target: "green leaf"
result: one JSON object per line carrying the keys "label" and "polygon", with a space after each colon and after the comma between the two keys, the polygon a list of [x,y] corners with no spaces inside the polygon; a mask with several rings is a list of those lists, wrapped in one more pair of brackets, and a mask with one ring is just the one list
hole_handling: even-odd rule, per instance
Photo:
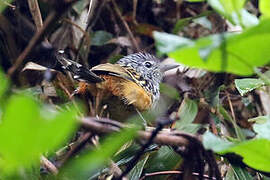
{"label": "green leaf", "polygon": [[193,45],[194,43],[193,41],[187,38],[184,38],[176,35],[160,32],[155,31],[153,34],[156,42],[156,46],[159,52],[162,53],[167,53],[175,50],[179,48],[182,48],[189,45]]}
{"label": "green leaf", "polygon": [[112,39],[113,35],[111,33],[104,31],[98,31],[94,32],[94,33],[91,40],[91,45],[100,46],[101,46],[105,44],[110,40]]}
{"label": "green leaf", "polygon": [[196,16],[194,16],[186,18],[182,18],[177,21],[174,27],[172,32],[175,34],[176,34],[180,31],[193,20],[194,21],[196,21],[197,18],[204,18],[209,15],[213,13],[212,11],[206,11]]}
{"label": "green leaf", "polygon": [[182,18],[177,21],[172,31],[174,35],[175,34],[176,34],[180,31],[187,25],[192,21],[193,17],[189,17],[187,18]]}
{"label": "green leaf", "polygon": [[220,138],[209,132],[206,132],[203,136],[203,144],[206,149],[210,149],[214,151],[215,152],[219,153],[224,152],[228,149],[233,146],[233,143],[228,141],[226,141]]}
{"label": "green leaf", "polygon": [[3,168],[7,172],[11,172],[22,167],[28,167],[34,163],[38,163],[41,154],[53,150],[64,142],[76,128],[76,123],[75,118],[77,113],[74,109],[64,110],[60,112],[50,111],[46,107],[41,108],[39,104],[31,97],[26,95],[13,95],[10,99],[3,114],[3,121],[0,125],[0,152],[2,160],[0,163],[0,167]]}
{"label": "green leaf", "polygon": [[233,167],[229,167],[226,174],[225,179],[226,180],[236,180],[234,176],[234,172],[232,168]]}
{"label": "green leaf", "polygon": [[224,89],[224,85],[219,86],[217,89],[210,89],[205,91],[205,97],[207,101],[211,106],[216,107],[220,104],[219,99],[220,91],[223,87]]}
{"label": "green leaf", "polygon": [[210,31],[212,29],[212,25],[210,21],[205,17],[200,17],[193,20],[193,22],[194,22],[201,25],[202,26],[209,29]]}
{"label": "green leaf", "polygon": [[254,132],[255,131],[257,134],[256,138],[264,138],[270,140],[270,118],[269,114],[268,116],[261,116],[251,119],[248,120],[250,121],[254,121],[257,123],[253,125]]}
{"label": "green leaf", "polygon": [[176,129],[181,130],[185,130],[185,132],[190,132],[196,130],[198,126],[194,125],[195,126],[191,126],[191,124],[194,120],[198,112],[198,107],[196,102],[187,98],[185,98],[182,103],[180,107],[178,112],[180,119],[179,121],[176,121],[175,126]]}
{"label": "green leaf", "polygon": [[86,2],[84,1],[79,1],[75,3],[72,7],[73,10],[79,15],[81,15],[86,5]]}
{"label": "green leaf", "polygon": [[264,82],[266,86],[269,85],[270,85],[270,71],[269,70],[263,73],[259,70],[261,69],[255,68],[254,69],[255,73],[258,75],[260,79]]}
{"label": "green leaf", "polygon": [[234,173],[234,177],[236,177],[233,179],[240,180],[252,180],[254,179],[249,173],[247,170],[241,167],[232,165],[232,168]]}
{"label": "green leaf", "polygon": [[260,174],[262,178],[262,180],[270,180],[270,176],[269,178],[267,175]]}
{"label": "green leaf", "polygon": [[164,94],[173,99],[179,99],[180,97],[179,93],[175,88],[168,85],[164,83],[161,83],[160,86],[160,91],[163,95]]}
{"label": "green leaf", "polygon": [[261,14],[262,12],[262,17],[265,18],[269,18],[270,16],[270,1],[268,0],[259,0],[259,7]]}
{"label": "green leaf", "polygon": [[240,12],[241,20],[240,24],[238,21],[239,21],[237,16],[235,17],[234,18],[236,23],[240,25],[245,28],[254,26],[258,24],[259,24],[259,22],[258,18],[254,15],[250,13],[245,9],[242,9]]}
{"label": "green leaf", "polygon": [[269,155],[270,147],[270,141],[265,139],[254,139],[256,140],[252,140],[244,142],[243,142],[229,149],[228,152],[233,152],[242,156],[243,158],[243,162],[250,166],[251,167],[260,170],[268,172],[270,172],[270,153]]}
{"label": "green leaf", "polygon": [[253,180],[253,178],[252,178],[247,170],[243,168],[237,166],[231,165],[228,170],[226,174],[225,180],[244,180],[242,179],[247,180]]}
{"label": "green leaf", "polygon": [[0,12],[2,12],[6,7],[8,2],[9,3],[10,3],[14,0],[1,0],[0,3]]}
{"label": "green leaf", "polygon": [[224,118],[226,120],[233,125],[236,136],[238,140],[245,140],[245,136],[243,132],[242,131],[242,130],[237,124],[235,121],[226,110],[225,108],[220,105],[219,105],[218,109],[220,113]]}
{"label": "green leaf", "polygon": [[259,88],[265,85],[264,81],[260,79],[252,78],[246,78],[244,79],[235,79],[235,85],[237,89],[241,95],[242,96],[247,93],[257,88]]}
{"label": "green leaf", "polygon": [[131,180],[136,180],[140,179],[140,177],[142,173],[144,167],[149,157],[149,154],[147,155],[135,165],[135,166],[130,172],[128,175],[128,178]]}
{"label": "green leaf", "polygon": [[[171,170],[178,166],[182,160],[180,155],[175,152],[171,147],[166,146],[162,146],[159,150],[151,155],[145,166],[144,174],[145,173],[150,173],[154,172]],[[156,180],[160,180],[167,179],[163,176],[157,176],[153,178]]]}
{"label": "green leaf", "polygon": [[138,128],[127,128],[118,133],[116,133],[106,138],[104,142],[98,148],[93,151],[86,153],[82,155],[78,158],[74,159],[68,164],[67,165],[61,173],[60,175],[63,177],[68,177],[72,179],[87,179],[91,176],[103,165],[110,160],[115,153],[126,143],[131,140],[136,136]]}
{"label": "green leaf", "polygon": [[270,43],[270,20],[265,20],[258,25],[248,29],[244,32],[240,34],[231,34],[211,35],[207,37],[201,38],[196,41],[193,41],[185,38],[183,39],[177,36],[164,33],[154,33],[154,37],[156,41],[157,49],[163,53],[168,53],[169,57],[174,58],[178,62],[191,67],[200,68],[216,72],[227,72],[242,75],[250,75],[254,73],[254,67],[263,66],[269,62],[270,53],[269,49]]}
{"label": "green leaf", "polygon": [[222,154],[231,153],[235,153],[243,157],[243,162],[255,169],[260,170],[267,172],[270,172],[270,154],[268,153],[270,150],[270,141],[266,139],[256,139],[245,141],[238,143],[232,143],[221,139],[209,132],[208,132],[203,135],[203,144],[206,149],[211,149],[217,153]]}
{"label": "green leaf", "polygon": [[207,0],[208,4],[220,14],[222,15],[232,23],[237,25],[241,25],[243,27],[248,27],[256,25],[259,22],[257,18],[253,15],[248,12],[244,9],[243,8],[245,4],[246,0]]}

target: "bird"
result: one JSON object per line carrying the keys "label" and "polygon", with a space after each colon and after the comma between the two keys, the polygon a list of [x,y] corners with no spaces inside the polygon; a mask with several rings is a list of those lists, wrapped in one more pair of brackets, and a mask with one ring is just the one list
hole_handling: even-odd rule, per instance
{"label": "bird", "polygon": [[89,95],[95,99],[96,106],[100,106],[97,111],[101,112],[105,109],[110,118],[119,121],[123,121],[136,112],[143,112],[155,107],[159,99],[160,95],[159,87],[163,77],[164,72],[170,69],[177,67],[177,65],[162,65],[159,59],[149,53],[141,52],[128,55],[120,59],[114,64],[108,63],[100,64],[89,69],[78,63],[66,58],[62,55],[64,51],[59,51],[57,58],[63,69],[71,73],[74,79],[79,81],[78,87],[73,93],[89,97]]}

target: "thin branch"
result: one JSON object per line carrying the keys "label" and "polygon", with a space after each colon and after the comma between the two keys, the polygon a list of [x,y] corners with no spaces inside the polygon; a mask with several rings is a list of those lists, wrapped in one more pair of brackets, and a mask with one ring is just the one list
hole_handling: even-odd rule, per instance
{"label": "thin branch", "polygon": [[133,7],[132,16],[133,22],[137,24],[136,17],[137,8],[138,0],[133,0]]}
{"label": "thin branch", "polygon": [[93,133],[87,132],[81,135],[76,143],[67,153],[60,161],[58,165],[58,167],[64,166],[62,165],[72,157],[76,155],[76,153],[80,151],[84,146],[85,148],[85,145],[90,138],[91,138],[92,134]]}
{"label": "thin branch", "polygon": [[24,60],[27,56],[33,49],[36,45],[37,43],[41,41],[41,39],[43,39],[46,30],[53,21],[54,20],[56,15],[56,11],[52,11],[47,17],[43,27],[38,31],[36,33],[32,38],[28,45],[27,46],[24,50],[19,56],[16,60],[14,64],[8,71],[8,76],[12,76],[13,74],[19,67],[23,62]]}
{"label": "thin branch", "polygon": [[28,0],[28,3],[31,14],[36,26],[38,31],[42,28],[43,24],[42,18],[39,7],[38,2],[37,0]]}
{"label": "thin branch", "polygon": [[128,33],[129,37],[130,38],[132,43],[136,50],[136,51],[140,51],[140,49],[136,40],[135,39],[135,38],[127,23],[121,14],[121,12],[114,0],[110,1],[112,2],[113,6],[118,17],[119,17],[125,28]]}
{"label": "thin branch", "polygon": [[228,92],[226,92],[226,94],[229,105],[232,115],[234,121],[236,121],[234,110],[232,104],[230,97]]}
{"label": "thin branch", "polygon": [[[181,171],[160,171],[162,172],[147,173],[141,178],[139,179],[142,180],[143,180],[147,178],[148,177],[163,175],[171,175],[176,174],[180,175],[178,174],[183,174],[183,172]],[[212,178],[207,175],[203,175],[204,178],[207,179],[216,180],[216,178],[212,177]],[[199,173],[197,173],[193,172],[192,175],[195,176],[199,176]]]}
{"label": "thin branch", "polygon": [[90,46],[90,40],[91,42],[90,37],[88,32],[87,32],[81,27],[72,21],[66,18],[62,20],[65,21],[65,22],[70,24],[75,27],[80,31],[83,33],[83,37],[81,38],[84,38],[85,37],[87,45],[88,46]]}
{"label": "thin branch", "polygon": [[58,174],[58,170],[53,163],[49,161],[46,157],[42,156],[41,157],[40,161],[42,166],[43,166],[50,172],[54,175],[57,175]]}

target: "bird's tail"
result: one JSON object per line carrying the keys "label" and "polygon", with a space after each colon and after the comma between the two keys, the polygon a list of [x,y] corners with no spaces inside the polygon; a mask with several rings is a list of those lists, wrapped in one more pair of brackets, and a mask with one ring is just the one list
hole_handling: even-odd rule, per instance
{"label": "bird's tail", "polygon": [[57,61],[61,64],[61,68],[65,71],[68,71],[72,73],[74,79],[90,83],[95,83],[102,82],[103,80],[102,78],[98,76],[89,69],[78,63],[64,57],[64,52],[60,50],[56,55],[56,57]]}

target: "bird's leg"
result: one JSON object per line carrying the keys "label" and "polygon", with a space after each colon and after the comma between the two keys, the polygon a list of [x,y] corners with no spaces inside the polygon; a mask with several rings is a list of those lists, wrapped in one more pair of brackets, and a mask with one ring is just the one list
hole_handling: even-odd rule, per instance
{"label": "bird's leg", "polygon": [[142,123],[145,129],[147,126],[147,122],[142,115],[140,111],[136,108],[135,107],[137,114],[138,112],[139,117],[142,119]]}

